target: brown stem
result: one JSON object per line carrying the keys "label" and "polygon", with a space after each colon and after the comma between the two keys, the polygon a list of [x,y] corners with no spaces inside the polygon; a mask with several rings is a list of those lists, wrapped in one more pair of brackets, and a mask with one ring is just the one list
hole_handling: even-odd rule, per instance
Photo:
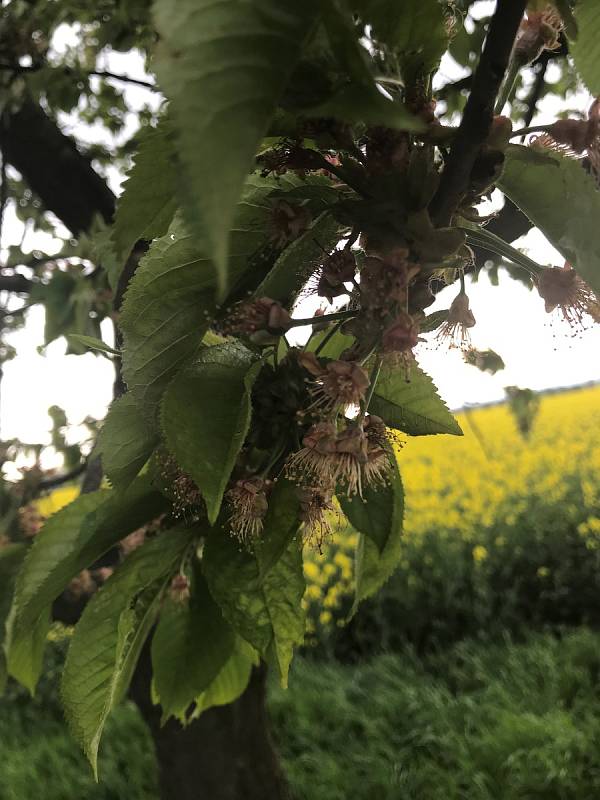
{"label": "brown stem", "polygon": [[448,226],[462,198],[468,189],[472,170],[481,147],[489,136],[494,114],[494,105],[508,66],[514,42],[526,5],[526,0],[498,0],[480,60],[474,75],[472,89],[466,104],[460,125],[451,147],[438,189],[429,208],[432,218],[438,227]]}

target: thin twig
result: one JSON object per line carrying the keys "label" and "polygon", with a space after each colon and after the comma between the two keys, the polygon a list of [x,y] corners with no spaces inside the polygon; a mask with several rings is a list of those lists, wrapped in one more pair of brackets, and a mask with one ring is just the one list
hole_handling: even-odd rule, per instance
{"label": "thin twig", "polygon": [[481,147],[489,136],[494,114],[494,104],[507,69],[516,35],[525,10],[526,0],[498,0],[480,60],[473,78],[473,87],[466,104],[460,125],[451,147],[438,189],[430,207],[431,216],[438,227],[448,226],[462,198],[468,189],[472,170]]}
{"label": "thin twig", "polygon": [[[154,91],[159,91],[158,87],[152,82],[114,73],[110,71],[102,70],[93,70],[82,73],[88,76],[93,76],[108,79],[116,80],[122,82],[139,86]],[[0,71],[9,71],[18,74],[30,73],[37,72],[44,68],[44,64],[37,62],[30,65],[25,65],[5,63],[0,63]],[[73,73],[75,76],[78,72],[69,67],[53,67],[49,65],[51,69],[58,70],[62,69],[65,74]]]}
{"label": "thin twig", "polygon": [[527,112],[524,119],[525,128],[530,125],[536,112],[537,106],[542,96],[544,90],[546,73],[550,59],[550,51],[544,51],[535,67],[536,69],[536,76],[527,100]]}
{"label": "thin twig", "polygon": [[158,87],[154,84],[148,81],[147,81],[113,73],[109,71],[95,71],[95,70],[88,73],[90,76],[94,76],[102,78],[115,80],[135,85],[155,91],[159,91]]}
{"label": "thin twig", "polygon": [[86,462],[83,462],[68,472],[42,479],[39,484],[39,490],[45,490],[52,489],[76,479],[84,473],[87,466]]}

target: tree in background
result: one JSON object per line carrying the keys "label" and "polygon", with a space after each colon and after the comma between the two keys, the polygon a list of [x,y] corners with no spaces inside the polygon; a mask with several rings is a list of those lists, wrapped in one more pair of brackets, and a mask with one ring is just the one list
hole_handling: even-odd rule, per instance
{"label": "tree in background", "polygon": [[[593,0],[538,2],[499,0],[490,18],[470,16],[471,2],[368,0],[250,0],[77,3],[32,3],[17,0],[3,6],[1,62],[2,210],[65,241],[58,256],[9,248],[0,277],[3,334],[20,325],[30,304],[45,305],[47,341],[68,334],[71,352],[97,351],[115,362],[115,399],[88,458],[67,447],[60,409],[54,412],[54,446],[65,452],[65,475],[48,476],[34,466],[17,487],[4,483],[2,498],[7,539],[0,554],[4,671],[34,690],[51,616],[76,625],[64,671],[63,696],[67,719],[95,769],[102,730],[109,712],[129,690],[155,736],[163,798],[284,798],[288,792],[268,735],[264,707],[265,663],[286,683],[293,650],[304,639],[302,549],[321,545],[336,505],[360,534],[356,557],[356,603],[373,594],[389,578],[399,558],[404,500],[394,431],[415,435],[462,433],[412,354],[421,334],[436,330],[442,342],[466,348],[474,322],[464,274],[501,264],[537,290],[549,310],[577,326],[599,320],[597,238],[598,110],[530,128],[537,103],[550,90],[562,96],[582,78],[592,93],[600,92],[597,51],[600,16]],[[41,527],[29,503],[40,491],[81,474],[82,495]],[[540,228],[565,259],[562,265],[541,266],[508,244],[534,225]],[[89,148],[64,134],[65,115],[107,129],[121,144]],[[153,79],[132,79],[105,68],[111,53],[136,49]],[[142,128],[129,137],[128,81],[167,98],[136,112]],[[473,73],[445,86],[436,72],[446,51]],[[116,203],[106,179],[110,168],[123,166],[135,154],[122,195]],[[491,219],[482,218],[478,205],[497,186],[505,193],[505,207]],[[426,313],[439,289],[456,284],[456,297],[445,312]],[[322,312],[304,319],[296,305],[308,292],[323,298]],[[100,339],[100,322],[109,317],[117,323],[114,348]],[[77,45],[57,50],[57,28],[70,25]],[[298,326],[312,326],[304,345],[292,347],[285,336]],[[558,84],[544,81],[550,61],[562,75]],[[3,457],[14,460],[22,444],[6,442]]]}

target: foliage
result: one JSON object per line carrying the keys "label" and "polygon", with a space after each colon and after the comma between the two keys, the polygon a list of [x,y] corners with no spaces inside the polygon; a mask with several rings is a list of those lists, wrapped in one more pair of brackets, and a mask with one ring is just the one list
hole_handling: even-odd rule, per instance
{"label": "foliage", "polygon": [[401,648],[407,640],[419,647],[430,647],[436,642],[450,642],[497,628],[520,631],[524,628],[597,623],[600,528],[597,477],[599,467],[598,415],[600,388],[593,388],[544,396],[529,439],[523,440],[507,406],[464,412],[458,417],[468,434],[441,447],[437,440],[410,440],[398,456],[404,469],[407,497],[405,532],[399,552],[400,567],[379,596],[360,608],[347,629],[337,627],[352,606],[354,589],[353,553],[356,535],[341,532],[321,558],[315,553],[305,567],[309,585],[306,598],[311,626],[325,646],[345,658],[386,647]]}
{"label": "foliage", "polygon": [[[59,140],[58,154],[76,163],[94,198],[87,222],[62,220],[80,237],[52,257],[42,253],[25,266],[19,254],[9,253],[11,277],[45,308],[47,343],[68,332],[71,352],[95,350],[117,367],[116,395],[85,478],[100,466],[112,487],[84,495],[49,519],[22,563],[7,570],[6,585],[17,587],[2,607],[7,669],[34,691],[50,609],[74,581],[103,570],[72,637],[62,687],[68,717],[95,770],[100,736],[108,715],[124,695],[145,642],[154,635],[155,701],[184,721],[241,693],[257,656],[274,663],[285,686],[293,650],[304,638],[304,560],[323,545],[333,508],[339,508],[356,529],[356,602],[375,594],[399,566],[405,604],[419,610],[396,627],[423,631],[437,619],[426,599],[437,590],[445,601],[463,579],[478,602],[480,572],[521,594],[504,567],[496,574],[488,539],[465,543],[472,508],[451,479],[445,486],[445,537],[424,524],[419,469],[397,450],[396,430],[413,437],[463,432],[412,353],[422,333],[439,329],[440,340],[463,346],[474,323],[463,276],[473,268],[473,247],[484,247],[526,269],[547,307],[577,325],[600,319],[595,177],[599,137],[597,104],[587,117],[544,126],[547,135],[534,147],[509,145],[521,113],[514,95],[526,65],[551,52],[587,18],[584,0],[573,18],[567,3],[559,2],[561,17],[524,2],[499,3],[482,53],[483,25],[460,27],[470,3],[376,0],[218,0],[153,0],[118,4],[101,15],[89,3],[50,3],[60,20],[79,25],[80,45],[56,56],[50,44],[59,23],[50,12],[12,2],[2,19],[7,52],[0,75],[11,100],[3,111],[2,147],[20,113],[33,113]],[[139,81],[98,69],[104,49],[138,49],[156,80],[140,84],[165,93],[150,131],[113,152],[116,166],[128,148],[138,150],[115,212],[113,195],[51,119],[76,107],[91,124],[102,118],[113,132],[123,133],[127,106],[110,81]],[[497,185],[542,229],[569,263],[559,268],[537,264],[485,229],[480,204]],[[533,468],[521,487],[487,506],[503,523],[481,516],[478,535],[508,541],[530,512],[524,499],[548,479]],[[448,48],[465,64],[479,60],[463,125],[452,126],[452,89],[437,92],[439,64]],[[587,489],[566,471],[562,482],[574,494],[560,495],[539,512],[555,532],[562,502],[578,506]],[[455,284],[457,293],[447,313],[427,315],[436,291]],[[82,460],[68,451],[60,409],[55,414],[54,443],[77,468]],[[311,291],[327,302],[318,315],[302,318],[302,299]],[[103,349],[100,323],[110,317],[117,326],[115,348]],[[443,586],[430,571],[423,541],[439,556]],[[21,493],[25,507],[44,484],[36,474]],[[13,507],[8,538],[26,539]],[[311,330],[294,348],[285,335],[298,326]],[[45,204],[60,181],[55,175],[39,190]],[[578,78],[568,61],[561,66],[565,85]],[[20,180],[12,178],[14,207],[30,207],[19,199]],[[489,494],[501,493],[503,472],[497,468]],[[484,625],[492,607],[484,602],[474,617]],[[202,629],[215,651],[191,640]],[[467,449],[461,456],[471,467],[482,457]],[[490,113],[507,101],[512,118]],[[584,78],[592,71],[586,56],[578,58]],[[406,486],[408,536],[402,541]],[[45,214],[29,211],[41,230]],[[447,112],[433,113],[445,94]],[[526,459],[509,465],[520,476]],[[530,404],[521,425],[530,432]],[[440,454],[454,452],[443,437]],[[132,533],[140,548],[130,555]]]}

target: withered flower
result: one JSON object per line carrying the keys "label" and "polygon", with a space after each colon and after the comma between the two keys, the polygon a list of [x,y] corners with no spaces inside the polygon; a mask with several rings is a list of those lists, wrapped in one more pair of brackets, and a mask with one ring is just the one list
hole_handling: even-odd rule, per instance
{"label": "withered flower", "polygon": [[385,484],[387,482],[392,464],[390,446],[384,421],[376,415],[367,415],[364,422],[364,430],[367,437],[367,460],[364,468],[365,484],[373,486]]}
{"label": "withered flower", "polygon": [[232,488],[225,495],[231,511],[229,519],[230,529],[234,536],[244,545],[251,545],[260,535],[263,529],[263,523],[268,507],[266,491],[270,482],[257,476],[236,481]]}
{"label": "withered flower", "polygon": [[419,330],[419,324],[415,321],[411,315],[405,312],[400,312],[396,319],[385,330],[382,337],[382,345],[384,353],[408,353],[415,347],[418,342]]}
{"label": "withered flower", "polygon": [[258,299],[240,303],[230,314],[223,327],[224,332],[230,335],[243,335],[250,336],[263,331],[273,336],[280,336],[290,329],[292,323],[290,313],[278,302],[266,296]]}
{"label": "withered flower", "polygon": [[333,298],[349,293],[344,283],[353,281],[356,270],[356,263],[354,255],[350,250],[336,250],[324,260],[317,287],[317,294],[325,298],[331,303]]}
{"label": "withered flower", "polygon": [[320,552],[324,541],[332,532],[331,517],[336,512],[332,501],[335,486],[300,486],[297,490],[300,502],[300,517],[305,541],[315,545]]}
{"label": "withered flower", "polygon": [[307,206],[292,204],[283,200],[279,200],[272,206],[269,224],[269,240],[277,247],[282,248],[302,234],[309,226],[312,220],[311,214]]}
{"label": "withered flower", "polygon": [[455,298],[450,307],[447,321],[443,323],[436,338],[442,341],[449,342],[449,347],[456,347],[462,349],[468,348],[470,344],[470,338],[469,329],[473,327],[476,323],[475,317],[470,309],[470,302],[468,297],[463,290]]}
{"label": "withered flower", "polygon": [[564,27],[563,21],[557,10],[549,4],[543,11],[529,11],[526,18],[521,22],[513,54],[520,64],[524,65],[532,62],[541,55],[544,50],[556,50],[560,45],[560,34]]}
{"label": "withered flower", "polygon": [[600,301],[593,290],[566,261],[564,267],[552,267],[544,269],[539,277],[537,286],[539,294],[545,302],[545,311],[551,313],[558,308],[566,321],[573,327],[583,327],[587,316],[596,322],[600,322]]}
{"label": "withered flower", "polygon": [[190,597],[190,586],[188,578],[183,574],[179,573],[172,578],[168,593],[171,600],[179,604],[186,604]]}
{"label": "withered flower", "polygon": [[302,449],[292,455],[288,461],[286,470],[289,477],[303,486],[342,486],[349,497],[357,494],[362,497],[363,487],[380,485],[384,471],[380,442],[374,438],[370,440],[364,428],[364,421],[347,421],[345,427],[338,431],[334,423],[324,422],[313,425],[304,437]]}
{"label": "withered flower", "polygon": [[298,356],[299,363],[312,375],[316,378],[313,387],[309,390],[314,399],[311,408],[326,411],[357,405],[364,399],[366,389],[369,385],[369,379],[365,370],[358,364],[352,361],[331,361],[322,366],[313,353],[303,353]]}

